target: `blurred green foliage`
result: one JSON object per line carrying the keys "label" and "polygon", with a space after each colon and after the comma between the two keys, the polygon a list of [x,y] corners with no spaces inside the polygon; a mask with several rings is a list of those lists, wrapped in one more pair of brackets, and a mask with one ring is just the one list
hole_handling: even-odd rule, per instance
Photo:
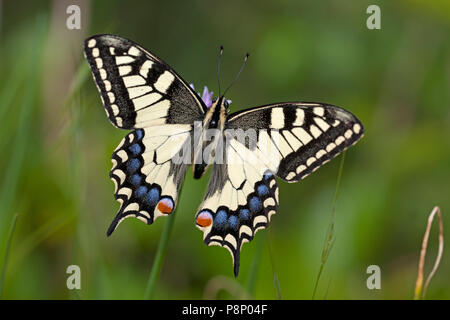
{"label": "blurred green foliage", "polygon": [[[334,232],[335,240],[316,292],[316,298],[339,299],[412,299],[421,243],[428,215],[435,204],[440,206],[444,217],[445,236],[449,236],[450,188],[450,6],[448,1],[327,0],[321,1],[202,1],[74,1],[81,6],[82,30],[67,30],[66,23],[68,1],[17,1],[0,1],[0,210],[0,260],[2,264],[14,215],[19,214],[9,253],[2,299],[109,299],[139,299],[144,297],[146,284],[165,221],[159,218],[151,227],[131,219],[124,222],[111,238],[106,238],[106,229],[118,209],[113,197],[113,184],[109,181],[110,155],[125,133],[112,127],[105,117],[98,94],[82,55],[82,41],[88,36],[97,33],[114,33],[132,39],[161,57],[198,88],[206,85],[216,90],[216,67],[219,44],[225,47],[221,78],[225,85],[235,75],[246,52],[251,54],[246,69],[229,94],[234,111],[257,105],[291,100],[328,102],[344,107],[358,116],[366,126],[365,138],[347,152],[336,205]],[[254,241],[243,246],[240,277],[233,279],[230,255],[222,248],[205,246],[193,220],[205,191],[208,176],[197,182],[188,171],[176,212],[177,216],[154,296],[159,299],[241,298],[274,299],[311,299],[318,271],[331,212],[339,165],[337,158],[300,183],[288,185],[280,181],[280,209],[268,230],[259,232]],[[442,263],[428,291],[428,298],[450,299],[450,258],[445,251]],[[82,273],[82,289],[74,293],[66,288],[66,267],[73,264],[79,265]],[[381,6],[382,30],[368,30],[366,9],[371,3]],[[382,290],[368,290],[366,268],[373,264],[379,265],[382,273]],[[431,268],[437,246],[437,228],[433,227],[428,256],[427,271]]]}

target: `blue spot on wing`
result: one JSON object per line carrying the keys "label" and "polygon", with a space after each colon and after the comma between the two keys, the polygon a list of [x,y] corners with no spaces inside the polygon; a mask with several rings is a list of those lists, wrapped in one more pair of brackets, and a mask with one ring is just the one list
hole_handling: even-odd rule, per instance
{"label": "blue spot on wing", "polygon": [[240,211],[239,215],[240,219],[244,220],[248,220],[250,217],[250,211],[248,209],[244,208],[242,209],[240,209]]}
{"label": "blue spot on wing", "polygon": [[136,144],[132,144],[129,148],[130,152],[131,152],[136,156],[140,154],[141,152],[141,146],[139,144],[135,143]]}
{"label": "blue spot on wing", "polygon": [[261,201],[258,197],[254,196],[250,198],[249,205],[250,211],[254,213],[258,212],[262,209],[262,205]]}
{"label": "blue spot on wing", "polygon": [[257,191],[258,195],[262,197],[262,196],[266,196],[269,192],[268,187],[265,185],[260,185],[257,187]]}
{"label": "blue spot on wing", "polygon": [[222,228],[225,224],[227,220],[227,214],[225,210],[219,210],[216,215],[214,219],[214,223],[217,227]]}
{"label": "blue spot on wing", "polygon": [[141,163],[139,159],[134,158],[130,160],[129,161],[127,167],[129,172],[132,173],[136,172],[140,167],[141,165]]}
{"label": "blue spot on wing", "polygon": [[270,171],[266,171],[264,174],[264,178],[265,180],[269,180],[271,179],[273,175]]}
{"label": "blue spot on wing", "polygon": [[236,216],[232,215],[228,218],[228,223],[231,228],[235,230],[238,228],[238,218]]}
{"label": "blue spot on wing", "polygon": [[141,140],[143,136],[143,130],[139,129],[141,130],[137,130],[136,132],[138,140]]}
{"label": "blue spot on wing", "polygon": [[142,181],[142,177],[138,174],[133,174],[135,175],[131,176],[131,183],[136,186],[140,185]]}
{"label": "blue spot on wing", "polygon": [[155,188],[150,189],[150,190],[147,194],[145,198],[145,199],[147,202],[149,204],[153,206],[157,205],[156,204],[159,200],[160,194],[158,189],[154,187]]}
{"label": "blue spot on wing", "polygon": [[140,198],[144,196],[147,192],[147,187],[143,186],[141,186],[136,190],[135,195]]}

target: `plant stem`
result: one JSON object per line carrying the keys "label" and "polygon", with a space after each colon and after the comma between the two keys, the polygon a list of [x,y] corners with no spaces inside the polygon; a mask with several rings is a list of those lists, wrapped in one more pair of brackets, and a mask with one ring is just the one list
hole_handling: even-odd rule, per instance
{"label": "plant stem", "polygon": [[334,228],[335,210],[338,192],[342,175],[345,158],[346,151],[344,151],[341,158],[338,174],[332,210],[327,230],[324,247],[322,252],[321,261],[313,292],[312,299],[314,299],[320,278],[327,260],[330,252],[333,246],[335,238],[334,235]]}
{"label": "plant stem", "polygon": [[[416,300],[420,299],[420,296],[422,292],[422,299],[425,299],[425,296],[427,288],[436,271],[439,266],[442,256],[444,244],[443,227],[441,212],[439,207],[435,206],[429,216],[427,226],[422,244],[420,255],[418,271],[418,275],[416,283],[414,298]],[[428,240],[431,228],[434,218],[437,213],[439,225],[439,245],[438,254],[436,258],[435,263],[432,270],[428,276],[426,280],[425,286],[423,288],[423,275],[426,253],[427,252]]]}
{"label": "plant stem", "polygon": [[144,299],[148,300],[153,298],[157,281],[159,276],[162,265],[165,255],[168,243],[173,227],[175,219],[175,214],[173,214],[168,217],[162,233],[153,264],[150,273],[145,292]]}

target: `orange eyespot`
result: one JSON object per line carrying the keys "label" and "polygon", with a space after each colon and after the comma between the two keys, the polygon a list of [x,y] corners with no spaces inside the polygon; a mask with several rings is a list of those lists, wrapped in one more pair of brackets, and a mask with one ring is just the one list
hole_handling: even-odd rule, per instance
{"label": "orange eyespot", "polygon": [[196,222],[200,227],[207,227],[211,225],[213,221],[212,215],[207,211],[202,211],[197,215]]}
{"label": "orange eyespot", "polygon": [[157,208],[161,213],[166,214],[170,214],[173,210],[173,202],[171,199],[167,198],[162,198],[158,203]]}

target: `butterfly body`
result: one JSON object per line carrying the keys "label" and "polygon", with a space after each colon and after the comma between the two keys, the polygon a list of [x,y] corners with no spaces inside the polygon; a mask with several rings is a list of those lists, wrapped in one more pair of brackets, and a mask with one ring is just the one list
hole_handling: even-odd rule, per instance
{"label": "butterfly body", "polygon": [[296,182],[304,178],[360,139],[365,131],[361,122],[351,113],[337,106],[313,102],[289,102],[260,106],[229,114],[229,102],[221,95],[214,102],[204,101],[168,64],[130,40],[114,35],[97,35],[86,39],[84,50],[108,117],[114,126],[130,131],[115,150],[112,157],[113,166],[109,175],[115,184],[115,197],[120,203],[120,209],[106,233],[111,234],[123,220],[129,217],[135,217],[151,225],[157,217],[173,214],[187,167],[192,165],[194,178],[201,178],[210,165],[212,170],[207,190],[195,216],[195,224],[203,233],[203,240],[208,245],[219,245],[229,250],[234,261],[234,275],[238,274],[241,248],[244,243],[252,240],[257,231],[267,227],[273,215],[277,212],[279,202],[276,176],[287,182]]}
{"label": "butterfly body", "polygon": [[[228,110],[228,104],[225,98],[222,96],[212,102],[211,106],[208,110],[202,123],[202,132],[198,143],[196,143],[197,147],[194,151],[195,155],[193,161],[194,167],[193,169],[194,179],[200,179],[206,171],[209,165],[214,159],[205,159],[205,149],[216,150],[218,141],[217,137],[221,138],[226,125],[226,117]],[[211,132],[216,132],[216,136],[210,138],[206,135]],[[215,155],[211,154],[212,158]]]}

